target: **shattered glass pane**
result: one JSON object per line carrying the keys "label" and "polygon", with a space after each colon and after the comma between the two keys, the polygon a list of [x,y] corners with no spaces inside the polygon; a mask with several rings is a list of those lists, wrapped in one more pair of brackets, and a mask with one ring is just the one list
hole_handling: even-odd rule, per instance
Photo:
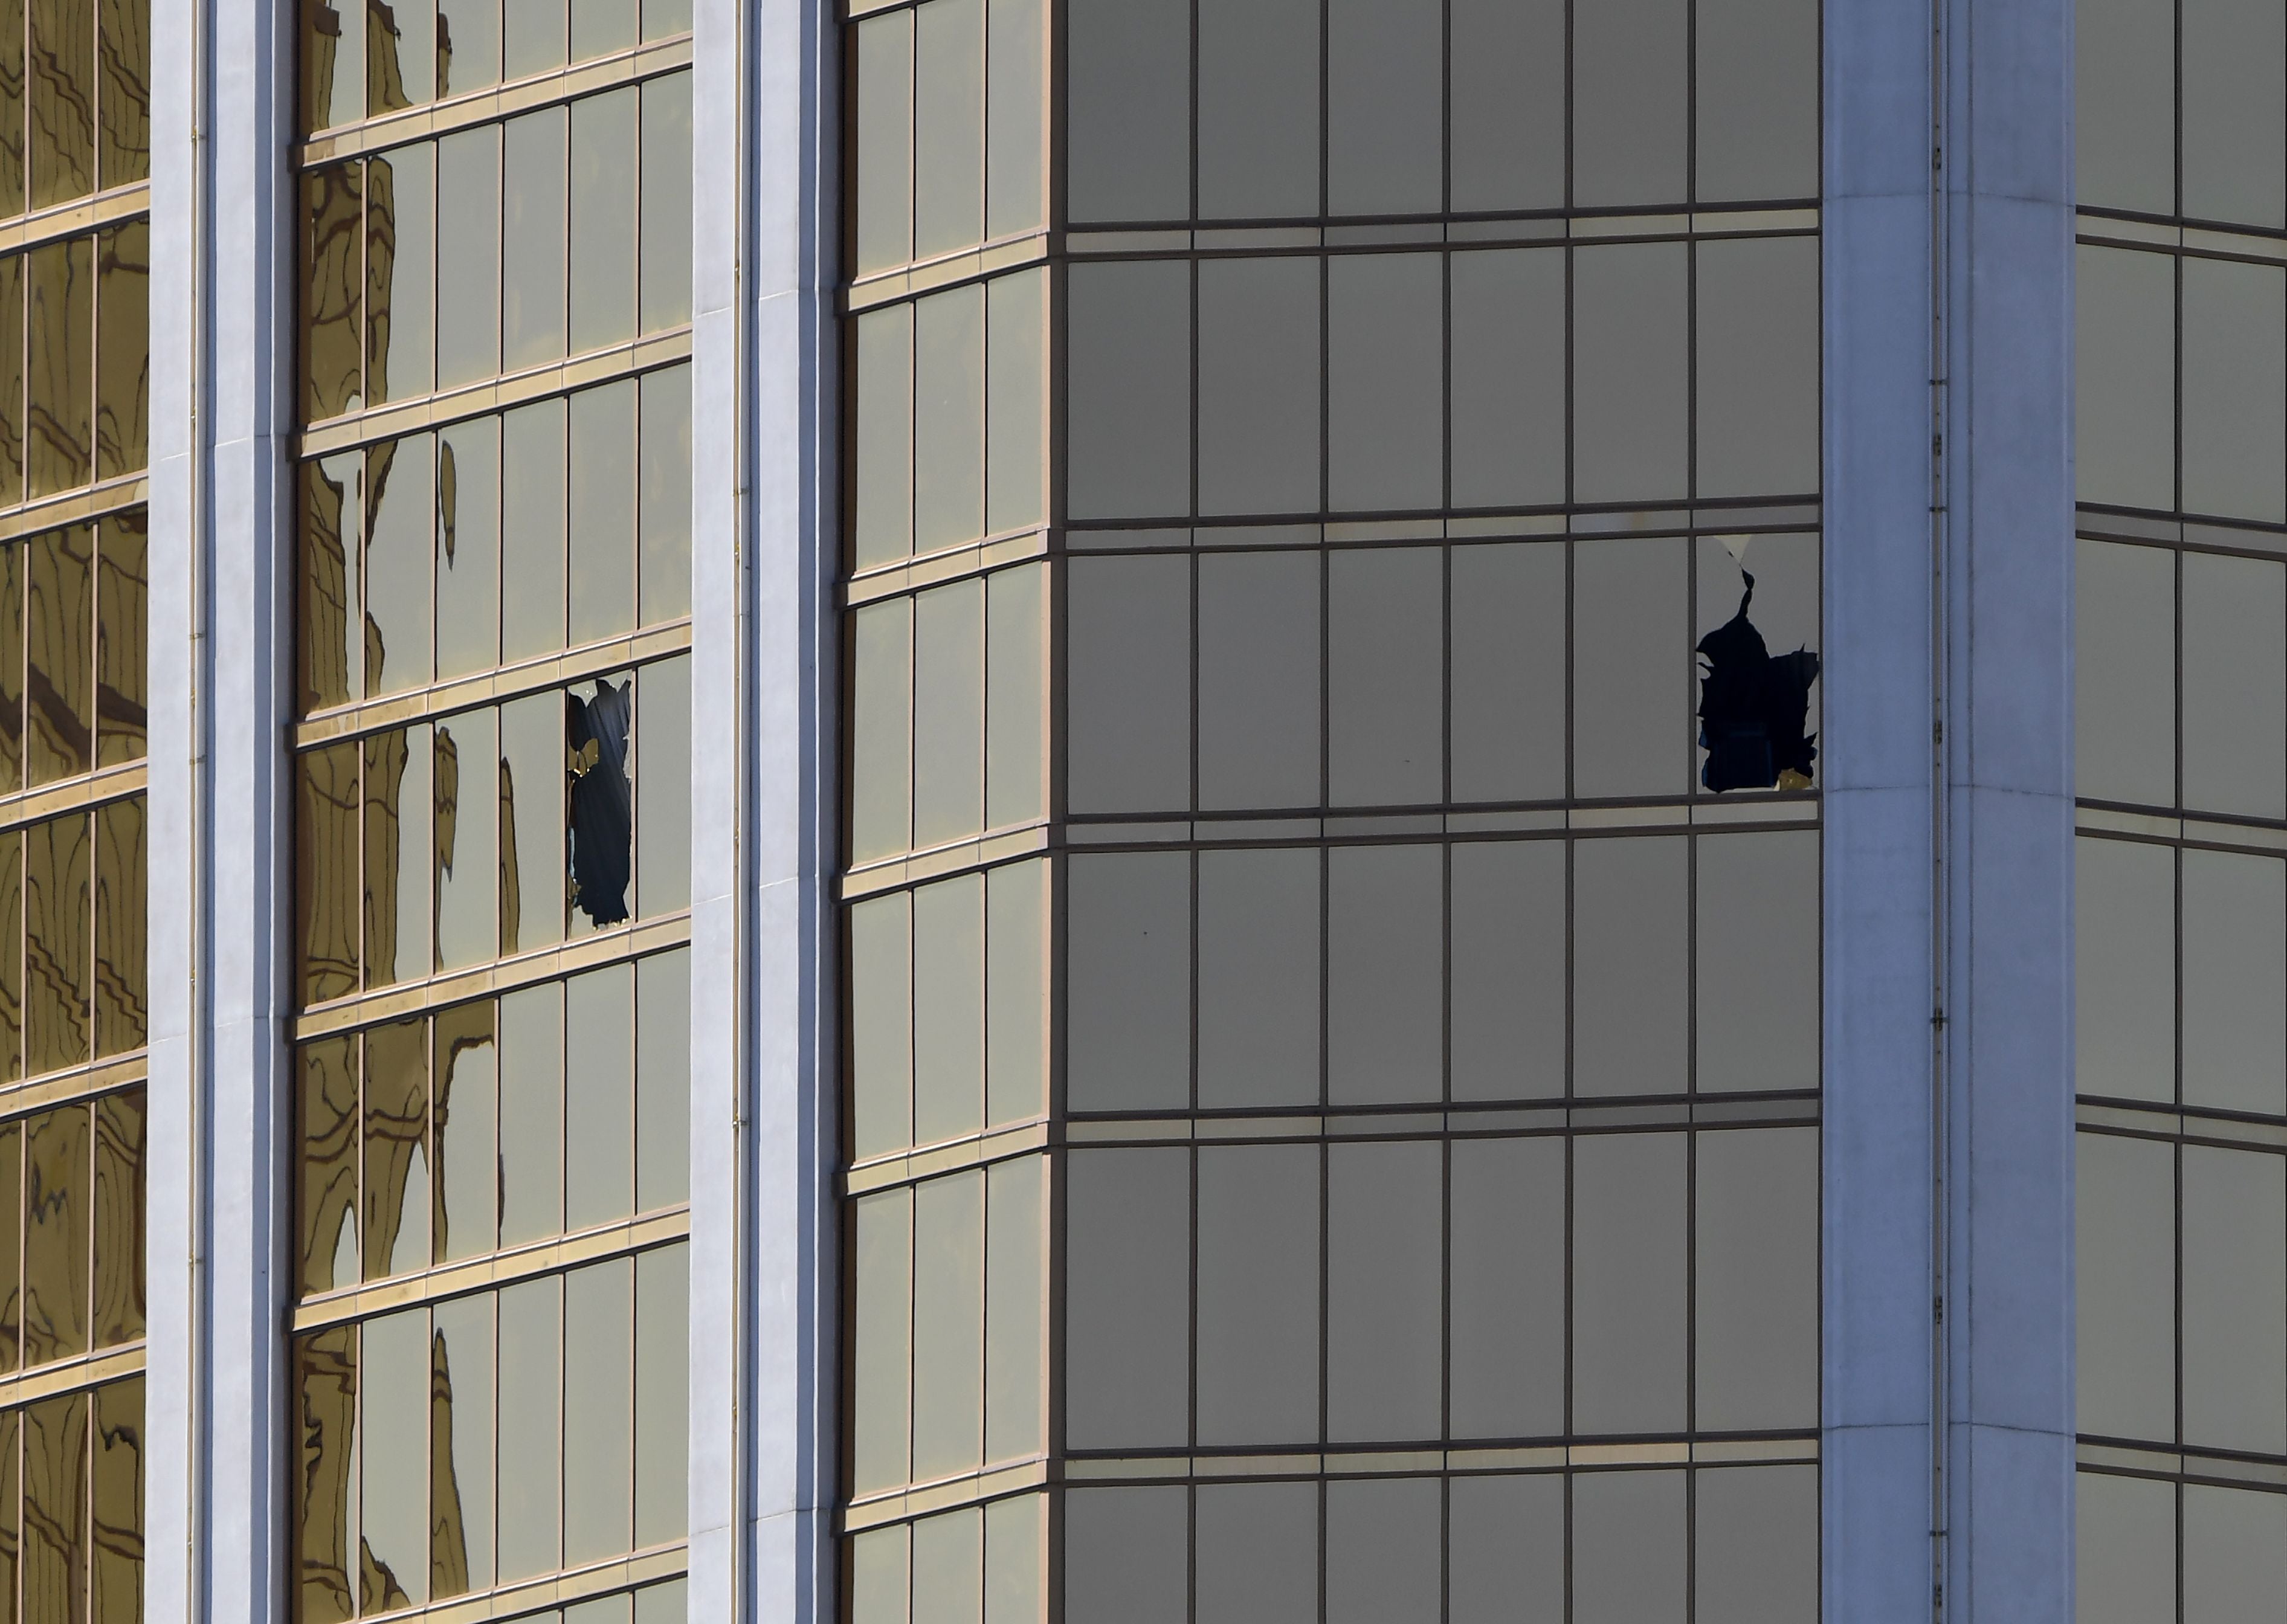
{"label": "shattered glass pane", "polygon": [[[1813,783],[1817,750],[1811,714],[1811,693],[1820,673],[1820,655],[1801,646],[1791,653],[1773,654],[1751,616],[1756,576],[1741,569],[1742,596],[1731,618],[1701,638],[1696,648],[1702,661],[1698,742],[1704,753],[1701,784],[1713,793],[1751,788],[1808,789]],[[1702,551],[1703,588],[1709,561]]]}
{"label": "shattered glass pane", "polygon": [[627,895],[631,870],[631,796],[627,768],[632,677],[616,685],[598,677],[590,699],[566,693],[566,759],[570,787],[570,865],[574,902],[596,927],[610,926],[628,920]]}

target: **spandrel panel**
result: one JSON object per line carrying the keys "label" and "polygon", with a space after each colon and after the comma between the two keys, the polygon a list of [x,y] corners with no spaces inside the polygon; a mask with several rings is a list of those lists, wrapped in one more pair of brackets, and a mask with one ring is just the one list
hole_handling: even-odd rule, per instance
{"label": "spandrel panel", "polygon": [[30,330],[27,431],[28,495],[36,498],[89,483],[93,467],[94,260],[92,239],[82,238],[40,246],[28,252]]}
{"label": "spandrel panel", "polygon": [[295,1341],[291,1436],[297,1451],[290,1518],[299,1616],[309,1624],[339,1624],[352,1615],[348,1550],[354,1533],[357,1472],[354,1443],[357,1334],[355,1326],[338,1326]]}
{"label": "spandrel panel", "polygon": [[12,505],[24,498],[26,474],[26,352],[25,340],[27,255],[0,256],[0,501]]}
{"label": "spandrel panel", "polygon": [[1819,1615],[1819,1487],[1817,1470],[1808,1465],[1703,1470],[1694,1475],[1694,1624],[1814,1624]]}
{"label": "spandrel panel", "polygon": [[515,1467],[500,1474],[497,1569],[503,1582],[550,1571],[559,1565],[563,1461],[563,1319],[560,1280],[549,1278],[506,1287],[498,1295],[499,1368],[516,1374],[518,1379],[500,1384],[497,1458]]}
{"label": "spandrel panel", "polygon": [[500,826],[502,840],[499,914],[502,954],[526,951],[564,939],[566,877],[566,820],[563,780],[565,752],[562,697],[551,691],[511,702],[501,709]]}
{"label": "spandrel panel", "polygon": [[636,1258],[634,1502],[634,1544],[639,1549],[683,1536],[686,1531],[689,1472],[689,1247],[678,1245],[644,1252]]}
{"label": "spandrel panel", "polygon": [[423,1308],[370,1319],[361,1327],[360,1392],[362,1414],[360,1552],[361,1613],[402,1607],[428,1599],[427,1487],[430,1474],[427,1450],[431,1367],[429,1312]]}
{"label": "spandrel panel", "polygon": [[1311,1483],[1203,1485],[1194,1492],[1194,1618],[1198,1624],[1310,1624],[1321,1616],[1318,1576],[1320,1535],[1319,1490]]}
{"label": "spandrel panel", "polygon": [[1682,838],[1580,840],[1573,847],[1573,1093],[1582,1096],[1662,1095],[1683,1091],[1688,1070],[1689,850]]}
{"label": "spandrel panel", "polygon": [[[1328,507],[1341,511],[1434,509],[1442,504],[1444,483],[1444,324],[1443,257],[1428,254],[1336,255],[1326,262],[1327,325]],[[1340,4],[1418,11],[1421,0],[1336,0]],[[1435,9],[1428,16],[1429,38],[1436,39]]]}
{"label": "spandrel panel", "polygon": [[692,312],[692,75],[683,72],[647,83],[642,90],[642,154],[638,317],[641,331],[651,332],[689,321]]}
{"label": "spandrel panel", "polygon": [[914,77],[914,25],[913,12],[902,10],[855,23],[857,73],[855,240],[856,270],[860,275],[911,259],[914,173],[913,99]]}
{"label": "spandrel panel", "polygon": [[370,159],[367,171],[367,377],[373,402],[416,397],[429,392],[434,374],[436,210],[435,148],[419,144]]}
{"label": "spandrel panel", "polygon": [[499,1089],[495,1007],[489,1001],[461,1005],[438,1013],[431,1035],[435,1194],[432,1216],[433,1255],[438,1263],[476,1256],[494,1248],[498,1224],[496,1121]]}
{"label": "spandrel panel", "polygon": [[[1678,498],[1686,493],[1690,476],[1687,454],[1690,423],[1688,254],[1682,243],[1657,243],[1584,248],[1573,252],[1572,417],[1573,501],[1583,503]],[[1626,0],[1626,4],[1671,4],[1676,0]]]}
{"label": "spandrel panel", "polygon": [[89,819],[76,814],[31,827],[25,834],[26,1072],[31,1075],[84,1063],[90,1058],[89,983],[91,971],[91,858]]}
{"label": "spandrel panel", "polygon": [[436,500],[433,438],[421,435],[381,444],[368,452],[366,469],[366,558],[364,572],[363,662],[366,697],[378,697],[425,685],[432,679],[431,582]]}
{"label": "spandrel panel", "polygon": [[985,1176],[981,1170],[922,1183],[914,1190],[913,1474],[919,1481],[976,1470],[981,1461],[984,1386],[984,1264]]}
{"label": "spandrel panel", "polygon": [[39,210],[86,195],[96,190],[97,7],[93,0],[29,0],[29,188],[31,206]]}
{"label": "spandrel panel", "polygon": [[2180,635],[2182,653],[2181,794],[2186,807],[2275,820],[2287,816],[2287,568],[2275,562],[2197,552],[2180,554]]}
{"label": "spandrel panel", "polygon": [[1326,210],[1330,215],[1433,214],[1444,205],[1444,21],[1437,0],[1331,0],[1326,15]]}
{"label": "spandrel panel", "polygon": [[1049,91],[1045,78],[1046,21],[1044,0],[992,0],[988,7],[986,50],[990,88],[985,111],[985,238],[993,240],[1040,226],[1044,221],[1045,128]]}
{"label": "spandrel panel", "polygon": [[503,1246],[513,1246],[561,1232],[565,1226],[565,985],[553,983],[506,994],[501,999],[500,1234]]}
{"label": "spandrel panel", "polygon": [[1206,1146],[1198,1153],[1197,1333],[1197,1430],[1200,1446],[1310,1444],[1319,1437],[1320,1216],[1322,1197],[1319,1149],[1313,1145]]}
{"label": "spandrel panel", "polygon": [[[1192,1182],[1190,1153],[1180,1148],[1074,1150],[1068,1158],[1063,1338],[1065,1374],[1064,1443],[1071,1449],[1183,1447],[1189,1432]],[[1315,1308],[1307,1335],[1316,1343]]]}
{"label": "spandrel panel", "polygon": [[561,399],[542,401],[505,414],[502,420],[503,470],[502,574],[503,582],[502,658],[510,662],[564,647],[566,605],[567,455],[568,403]]}
{"label": "spandrel panel", "polygon": [[[1449,257],[1451,503],[1458,508],[1556,503],[1564,500],[1567,476],[1566,326],[1566,256],[1562,250],[1539,249],[1459,253]],[[1482,0],[1455,0],[1456,28],[1464,5]]]}
{"label": "spandrel panel", "polygon": [[1816,1424],[1818,1414],[1819,1213],[1817,1130],[1806,1128],[1698,1134],[1694,1183],[1694,1427],[1702,1431],[1773,1430]]}
{"label": "spandrel panel", "polygon": [[1449,1436],[1455,1438],[1554,1436],[1564,1431],[1566,1335],[1565,1318],[1567,1200],[1564,1142],[1555,1137],[1456,1139],[1451,1148],[1448,1202],[1449,1341]]}
{"label": "spandrel panel", "polygon": [[620,1554],[631,1547],[635,1410],[633,1258],[621,1257],[573,1271],[565,1277],[565,1561],[575,1565]]}
{"label": "spandrel panel", "polygon": [[99,806],[94,817],[95,852],[93,1010],[95,1055],[100,1059],[144,1047],[148,1024],[146,811],[142,796]]}
{"label": "spandrel panel", "polygon": [[[107,766],[142,758],[146,753],[147,724],[147,515],[138,511],[106,518],[99,527],[97,598],[96,765]],[[0,582],[0,622],[12,622],[14,573]],[[14,681],[0,682],[0,719],[10,716]],[[6,661],[15,630],[12,623],[0,631],[0,661]],[[7,781],[4,745],[0,745],[0,784]]]}
{"label": "spandrel panel", "polygon": [[1327,1486],[1325,1513],[1326,1572],[1326,1617],[1329,1624],[1376,1624],[1377,1620],[1432,1618],[1440,1613],[1443,1598],[1444,1485],[1436,1478],[1414,1477],[1330,1483]]}
{"label": "spandrel panel", "polygon": [[2180,9],[2183,213],[2188,217],[2275,229],[2287,223],[2287,13],[2244,0],[2183,0]]}
{"label": "spandrel panel", "polygon": [[2283,1577],[2280,1551],[2287,1541],[2287,1499],[2274,1493],[2188,1483],[2181,1490],[2183,1624],[2225,1624],[2226,1620],[2259,1615],[2278,1594]]}
{"label": "spandrel panel", "polygon": [[1689,562],[1683,542],[1664,539],[1585,541],[1573,546],[1572,709],[1573,794],[1585,797],[1680,795],[1685,788],[1692,684]]}
{"label": "spandrel panel", "polygon": [[2287,1359],[2287,1162],[2275,1155],[2187,1145],[2181,1151],[2181,1418],[2185,1445],[2275,1454],[2287,1451],[2287,1391],[2277,1377]]}
{"label": "spandrel panel", "polygon": [[416,1018],[376,1028],[365,1034],[363,1062],[363,1248],[366,1279],[372,1279],[425,1268],[431,1256],[428,1226],[432,1197],[428,1137],[429,1097],[426,1023]]}
{"label": "spandrel panel", "polygon": [[438,144],[439,218],[450,224],[439,234],[437,286],[455,290],[455,296],[441,301],[438,314],[438,384],[445,389],[498,372],[501,354],[501,306],[495,293],[502,282],[502,244],[497,225],[502,217],[502,153],[500,129],[489,125],[445,137]]}
{"label": "spandrel panel", "polygon": [[854,715],[851,724],[851,858],[861,863],[907,849],[911,843],[911,803],[913,733],[913,600],[898,598],[854,613]]}
{"label": "spandrel panel", "polygon": [[1444,552],[1441,548],[1342,551],[1329,553],[1328,777],[1330,803],[1338,805],[1433,804],[1443,798]]}
{"label": "spandrel panel", "polygon": [[919,594],[914,600],[913,844],[928,849],[978,834],[984,824],[985,582],[972,578]]}
{"label": "spandrel panel", "polygon": [[1189,1602],[1189,1492],[1183,1485],[1073,1489],[1065,1494],[1063,1527],[1063,1596],[1066,1618],[1104,1620],[1112,1624],[1170,1624],[1186,1619]]}
{"label": "spandrel panel", "polygon": [[2172,1441],[2176,1434],[2176,1151],[2164,1142],[2081,1132],[2075,1142],[2077,1430],[2101,1436]]}
{"label": "spandrel panel", "polygon": [[900,1188],[855,1200],[852,1327],[852,1489],[859,1494],[910,1481],[910,1413],[912,1396],[913,1191]]}
{"label": "spandrel panel", "polygon": [[363,693],[361,590],[364,455],[353,452],[306,463],[299,470],[301,500],[299,554],[297,661],[303,714],[347,703]]}
{"label": "spandrel panel", "polygon": [[92,526],[75,526],[40,534],[26,543],[28,570],[26,621],[29,730],[28,782],[35,786],[88,772],[93,764],[95,530]]}
{"label": "spandrel panel", "polygon": [[364,959],[367,986],[371,988],[429,974],[432,963],[431,888],[432,747],[430,726],[423,725],[370,736],[363,742],[364,769],[363,825]]}
{"label": "spandrel panel", "polygon": [[2081,540],[2077,544],[2075,577],[2076,788],[2084,798],[2167,806],[2176,802],[2176,672],[2175,554],[2167,550]]}
{"label": "spandrel panel", "polygon": [[2168,1481],[2134,1478],[2082,1471],[2075,1477],[2077,1595],[2078,1617],[2090,1624],[2141,1624],[2144,1620],[2174,1618],[2177,1601],[2177,1485]]}
{"label": "spandrel panel", "polygon": [[2287,1011],[2278,990],[2287,980],[2287,863],[2265,856],[2188,849],[2182,853],[2180,978],[2182,1099],[2188,1105],[2277,1115],[2287,1111]]}
{"label": "spandrel panel", "polygon": [[1419,1142],[1331,1145],[1326,1152],[1326,1404],[1329,1442],[1400,1441],[1439,1437],[1444,1421],[1444,1153],[1438,1143]]}
{"label": "spandrel panel", "polygon": [[1689,1208],[1686,1136],[1679,1134],[1586,1136],[1573,1140],[1572,1224],[1571,1430],[1582,1435],[1678,1430],[1687,1424]]}
{"label": "spandrel panel", "polygon": [[[1814,492],[1819,485],[1819,243],[1814,237],[1706,242],[1697,245],[1697,494],[1703,498]],[[1736,0],[1772,4],[1777,0]]]}
{"label": "spandrel panel", "polygon": [[914,257],[926,259],[976,243],[983,238],[984,200],[985,0],[925,0],[914,12],[916,71],[914,115]]}
{"label": "spandrel panel", "polygon": [[569,403],[570,484],[567,582],[569,643],[577,646],[629,632],[636,626],[637,440],[637,384],[628,380],[572,395]]}
{"label": "spandrel panel", "polygon": [[1260,514],[1318,511],[1320,504],[1320,264],[1310,257],[1207,260],[1198,264],[1198,508],[1206,514]]}
{"label": "spandrel panel", "polygon": [[305,1005],[340,997],[359,988],[360,949],[360,745],[352,742],[304,754],[297,762],[296,909],[301,998]]}
{"label": "spandrel panel", "polygon": [[75,1620],[82,1614],[78,1600],[87,1581],[91,1555],[87,1525],[87,1475],[90,1396],[83,1392],[49,1398],[23,1410],[23,1586],[28,1616]]}
{"label": "spandrel panel", "polygon": [[1311,806],[1320,804],[1321,555],[1315,551],[1210,553],[1198,566],[1199,663],[1199,803],[1204,809]]}
{"label": "spandrel panel", "polygon": [[1696,198],[1700,202],[1813,198],[1819,193],[1819,9],[1816,0],[1698,0],[1693,17]]}
{"label": "spandrel panel", "polygon": [[1208,6],[1196,13],[1195,70],[1198,100],[1197,207],[1199,218],[1258,219],[1316,216],[1320,207],[1320,7],[1310,0],[1255,0],[1252,4]]}
{"label": "spandrel panel", "polygon": [[2085,246],[2077,248],[2075,269],[2077,488],[2081,502],[2165,510],[2174,506],[2175,261],[2164,255]]}
{"label": "spandrel panel", "polygon": [[646,957],[637,963],[636,1131],[636,1211],[647,1213],[689,1199],[691,1055],[690,953],[680,950]]}
{"label": "spandrel panel", "polygon": [[1067,1063],[1069,1105],[1073,1111],[1180,1109],[1190,1103],[1191,859],[1182,852],[1074,855],[1069,861]]}
{"label": "spandrel panel", "polygon": [[492,957],[497,948],[499,756],[497,712],[487,709],[445,718],[434,727],[434,848],[436,869],[436,964],[439,970],[457,969]]}
{"label": "spandrel panel", "polygon": [[1527,543],[1452,548],[1450,581],[1451,795],[1456,802],[1557,799],[1565,792],[1566,626],[1566,556],[1563,545]]}
{"label": "spandrel panel", "polygon": [[2287,519],[2287,273],[2277,267],[2188,257],[2181,263],[2181,501],[2185,511],[2277,523]]}
{"label": "spandrel panel", "polygon": [[1564,1095],[1567,1015],[1566,941],[1566,848],[1560,841],[1455,844],[1451,849],[1449,1058],[1451,1096],[1457,1100],[1552,1098]]}
{"label": "spandrel panel", "polygon": [[434,561],[437,675],[441,681],[489,668],[498,661],[501,598],[502,441],[499,420],[488,417],[452,426],[438,435],[437,505],[437,549]]}
{"label": "spandrel panel", "polygon": [[[363,270],[362,167],[354,162],[308,173],[301,179],[301,353],[303,370],[302,409],[305,421],[321,420],[359,408],[364,400],[361,363]],[[35,321],[39,318],[40,265],[34,257]],[[448,194],[447,205],[461,201]],[[445,285],[466,286],[455,279]]]}
{"label": "spandrel panel", "polygon": [[1071,216],[1075,222],[1183,219],[1190,217],[1191,59],[1190,7],[1180,0],[1073,0],[1065,18],[1069,155],[1066,184]]}
{"label": "spandrel panel", "polygon": [[1443,848],[1436,846],[1365,845],[1333,848],[1327,854],[1327,1098],[1331,1105],[1371,1105],[1437,1100],[1443,1094],[1443,1020],[1445,988]]}
{"label": "spandrel panel", "polygon": [[305,1045],[297,1051],[297,1127],[299,1146],[296,1193],[300,1253],[299,1291],[305,1296],[354,1284],[361,1277],[358,1262],[359,1097],[356,1039],[340,1037]]}
{"label": "spandrel panel", "polygon": [[914,551],[925,554],[979,538],[984,529],[985,317],[985,289],[971,286],[924,298],[915,305],[914,496]]}
{"label": "spandrel panel", "polygon": [[138,1624],[143,1615],[145,1520],[146,1395],[144,1379],[138,1377],[98,1389],[91,1396],[95,1416],[91,1506],[92,1527],[91,1611],[95,1624]]}
{"label": "spandrel panel", "polygon": [[1572,202],[1575,207],[1601,208],[1680,203],[1686,200],[1690,24],[1687,0],[1612,0],[1574,14],[1571,44],[1572,82]]}
{"label": "spandrel panel", "polygon": [[1045,1271],[1046,1161],[1036,1156],[996,1163],[987,1170],[985,1232],[985,1462],[1038,1454],[1045,1446],[1045,1311],[1048,1286]]}
{"label": "spandrel panel", "polygon": [[1320,1099],[1320,863],[1317,849],[1204,851],[1198,860],[1198,1105],[1206,1109],[1310,1105]]}
{"label": "spandrel panel", "polygon": [[692,371],[686,365],[645,374],[639,381],[639,423],[637,524],[639,624],[655,624],[688,615],[692,606]]}
{"label": "spandrel panel", "polygon": [[[578,353],[631,339],[636,334],[638,234],[628,231],[638,210],[638,91],[633,87],[581,99],[571,107],[570,290],[569,348]],[[633,0],[614,0],[625,8],[627,44],[634,43]],[[574,9],[575,36],[584,13]]]}
{"label": "spandrel panel", "polygon": [[1136,261],[1073,265],[1067,276],[1067,507],[1073,519],[1183,514],[1191,510],[1191,267],[1180,261]]}
{"label": "spandrel panel", "polygon": [[1687,1489],[1683,1471],[1635,1471],[1576,1473],[1571,1478],[1571,1591],[1573,1624],[1681,1624],[1689,1615]]}
{"label": "spandrel panel", "polygon": [[985,1127],[985,875],[969,874],[919,888],[913,893],[914,964],[914,1142],[924,1145],[976,1135]]}
{"label": "spandrel panel", "polygon": [[2168,846],[2083,837],[2075,842],[2076,1092],[2085,1096],[2172,1101],[2175,1098],[2176,1040],[2176,854]]}
{"label": "spandrel panel", "polygon": [[576,1231],[630,1216],[634,1210],[634,967],[622,963],[571,978],[564,986],[566,1019],[564,1092],[565,1096],[566,1228]]}
{"label": "spandrel panel", "polygon": [[97,335],[95,446],[97,479],[110,479],[139,471],[147,463],[149,400],[149,287],[151,262],[148,223],[137,220],[100,234],[96,241],[99,318]]}
{"label": "spandrel panel", "polygon": [[1819,1078],[1820,1018],[1820,851],[1817,833],[1803,831],[1702,837],[1697,846],[1696,1086],[1700,1092],[1816,1088]]}
{"label": "spandrel panel", "polygon": [[547,108],[508,121],[503,127],[502,364],[511,370],[560,358],[566,353],[567,109]]}
{"label": "spandrel panel", "polygon": [[1072,559],[1066,569],[1067,796],[1073,812],[1188,809],[1191,797],[1192,663],[1191,659],[1192,565],[1183,556]]}
{"label": "spandrel panel", "polygon": [[24,1363],[28,1367],[84,1353],[90,1349],[90,1263],[91,1174],[91,1113],[87,1105],[64,1106],[28,1119],[25,1129],[25,1204],[23,1325]]}
{"label": "spandrel panel", "polygon": [[498,82],[501,66],[501,0],[436,0],[437,37],[436,92],[439,98],[461,95]]}
{"label": "spandrel panel", "polygon": [[430,1386],[430,1565],[431,1593],[440,1598],[489,1586],[494,1574],[495,1434],[495,1396],[494,1299],[487,1294],[439,1303],[433,1311]]}
{"label": "spandrel panel", "polygon": [[2076,8],[2076,192],[2083,205],[2163,215],[2175,212],[2176,138],[2176,9],[2136,0],[2085,0]]}
{"label": "spandrel panel", "polygon": [[851,1112],[849,1130],[852,1156],[860,1161],[914,1144],[912,1094],[914,1065],[912,896],[907,891],[859,902],[849,910]]}
{"label": "spandrel panel", "polygon": [[1517,1618],[1554,1620],[1563,1617],[1565,1543],[1565,1477],[1559,1473],[1490,1477],[1456,1477],[1449,1484],[1447,1526],[1448,1616],[1452,1624],[1502,1624]]}

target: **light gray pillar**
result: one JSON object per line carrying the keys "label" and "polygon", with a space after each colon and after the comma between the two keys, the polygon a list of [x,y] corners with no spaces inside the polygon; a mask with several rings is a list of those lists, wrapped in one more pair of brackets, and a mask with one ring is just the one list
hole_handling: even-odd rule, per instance
{"label": "light gray pillar", "polygon": [[835,1157],[832,913],[826,887],[835,849],[830,595],[836,547],[831,288],[834,275],[832,13],[804,0],[699,0],[694,22],[694,684],[691,1616],[695,1624],[797,1624],[831,1618],[835,1291],[832,1183]]}
{"label": "light gray pillar", "polygon": [[292,12],[265,0],[155,0],[154,41],[154,249],[153,312],[150,872],[151,1072],[149,1617],[255,1624],[285,1616],[283,1137],[290,1115],[282,1049],[289,875],[283,741],[289,637],[283,570],[291,548],[282,471],[294,314],[289,261]]}

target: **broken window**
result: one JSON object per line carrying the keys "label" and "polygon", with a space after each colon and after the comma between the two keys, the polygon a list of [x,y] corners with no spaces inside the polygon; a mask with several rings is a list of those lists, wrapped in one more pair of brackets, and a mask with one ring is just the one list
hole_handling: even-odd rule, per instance
{"label": "broken window", "polygon": [[1744,573],[1745,590],[1734,617],[1699,640],[1697,649],[1704,662],[1699,708],[1700,745],[1706,753],[1701,776],[1704,788],[1713,793],[1746,788],[1805,789],[1811,786],[1816,752],[1816,735],[1806,732],[1810,688],[1819,677],[1820,656],[1805,649],[1773,657],[1748,614],[1754,593],[1754,576]]}
{"label": "broken window", "polygon": [[566,693],[566,757],[569,783],[570,877],[573,902],[599,928],[628,920],[627,893],[631,875],[631,798],[628,764],[632,677],[615,686],[602,678],[596,679],[594,697],[583,700],[574,693]]}

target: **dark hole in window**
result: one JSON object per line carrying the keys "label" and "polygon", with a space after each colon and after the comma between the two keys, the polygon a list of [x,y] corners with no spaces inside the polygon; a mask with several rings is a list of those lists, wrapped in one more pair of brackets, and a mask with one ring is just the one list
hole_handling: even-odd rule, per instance
{"label": "dark hole in window", "polygon": [[1735,616],[1698,641],[1697,652],[1704,661],[1699,709],[1700,744],[1706,753],[1701,778],[1711,793],[1745,788],[1808,788],[1816,756],[1816,735],[1806,733],[1808,694],[1821,670],[1819,655],[1805,649],[1773,657],[1748,615],[1755,585],[1753,574],[1745,574],[1745,589]]}
{"label": "dark hole in window", "polygon": [[627,768],[632,680],[616,686],[597,678],[594,698],[583,701],[575,693],[566,693],[566,736],[570,802],[570,868],[574,903],[597,926],[613,925],[629,918],[626,897],[631,872],[631,796]]}

